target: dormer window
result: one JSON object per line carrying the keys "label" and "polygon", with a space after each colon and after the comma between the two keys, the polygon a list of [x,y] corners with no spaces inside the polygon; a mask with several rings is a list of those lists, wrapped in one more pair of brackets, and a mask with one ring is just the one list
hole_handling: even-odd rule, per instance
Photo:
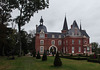
{"label": "dormer window", "polygon": [[54,34],[53,36],[52,34],[52,38],[55,38]]}
{"label": "dormer window", "polygon": [[45,34],[41,33],[40,34],[40,38],[45,38]]}
{"label": "dormer window", "polygon": [[59,38],[61,38],[61,35],[59,35]]}

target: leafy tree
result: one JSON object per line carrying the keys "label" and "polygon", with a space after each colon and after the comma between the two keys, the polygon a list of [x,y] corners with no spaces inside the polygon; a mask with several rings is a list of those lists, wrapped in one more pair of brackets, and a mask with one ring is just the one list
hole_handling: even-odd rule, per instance
{"label": "leafy tree", "polygon": [[14,6],[17,6],[15,7],[19,10],[19,14],[15,19],[15,21],[18,25],[19,36],[20,48],[20,56],[21,54],[21,38],[20,37],[21,33],[20,35],[21,27],[22,26],[29,22],[31,17],[33,16],[36,11],[37,13],[39,9],[40,10],[45,9],[46,6],[47,8],[49,3],[48,0],[47,1],[43,0],[13,0],[15,1]]}
{"label": "leafy tree", "polygon": [[59,55],[58,51],[57,53],[54,60],[54,66],[62,66],[62,64],[61,60],[59,56]]}
{"label": "leafy tree", "polygon": [[97,54],[98,43],[94,42],[92,44],[91,42],[92,48],[92,52],[96,52],[94,53]]}
{"label": "leafy tree", "polygon": [[37,53],[36,59],[41,59],[41,57],[39,52],[38,50],[38,55]]}
{"label": "leafy tree", "polygon": [[44,55],[43,53],[42,61],[46,61],[47,59],[47,54],[45,50],[44,51]]}

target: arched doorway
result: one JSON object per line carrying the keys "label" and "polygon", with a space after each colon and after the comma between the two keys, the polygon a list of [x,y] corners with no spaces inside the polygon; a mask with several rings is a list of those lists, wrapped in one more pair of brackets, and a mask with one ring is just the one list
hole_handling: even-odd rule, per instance
{"label": "arched doorway", "polygon": [[49,53],[52,54],[56,54],[57,50],[57,47],[55,46],[50,46],[49,49]]}

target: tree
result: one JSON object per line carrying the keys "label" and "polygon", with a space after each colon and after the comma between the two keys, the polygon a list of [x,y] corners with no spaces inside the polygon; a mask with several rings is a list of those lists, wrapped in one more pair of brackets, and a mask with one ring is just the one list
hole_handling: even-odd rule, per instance
{"label": "tree", "polygon": [[7,27],[3,24],[0,24],[0,55],[4,56],[5,55],[4,50],[5,52],[4,48],[5,50],[5,44],[7,44],[7,39],[6,41],[7,37],[7,34],[6,36],[7,31]]}
{"label": "tree", "polygon": [[54,66],[62,66],[62,64],[61,60],[59,56],[59,55],[58,51],[57,53],[54,60]]}
{"label": "tree", "polygon": [[92,44],[91,42],[92,48],[92,52],[96,52],[94,53],[97,54],[98,43],[94,42]]}
{"label": "tree", "polygon": [[20,32],[21,30],[21,26],[22,26],[29,22],[31,17],[33,16],[36,11],[37,13],[39,9],[40,10],[47,8],[45,7],[48,7],[49,1],[47,0],[48,1],[42,0],[13,0],[15,1],[14,6],[17,6],[15,7],[19,10],[19,14],[15,19],[15,21],[18,25],[19,36],[20,48],[20,54],[18,55],[21,55],[21,40],[20,36],[21,36]]}
{"label": "tree", "polygon": [[46,61],[47,59],[47,54],[45,50],[44,49],[44,53],[42,57],[42,61]]}

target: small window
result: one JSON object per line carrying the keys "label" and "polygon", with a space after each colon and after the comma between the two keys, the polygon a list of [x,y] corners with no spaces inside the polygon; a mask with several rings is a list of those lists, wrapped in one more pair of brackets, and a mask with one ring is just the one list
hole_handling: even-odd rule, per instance
{"label": "small window", "polygon": [[61,35],[59,35],[59,38],[61,38]]}
{"label": "small window", "polygon": [[72,40],[72,44],[74,44],[74,40]]}
{"label": "small window", "polygon": [[79,52],[81,52],[81,47],[79,47]]}
{"label": "small window", "polygon": [[89,49],[91,48],[87,47],[87,51],[91,50]]}
{"label": "small window", "polygon": [[62,43],[60,39],[58,42],[58,45],[62,45],[60,44]]}
{"label": "small window", "polygon": [[55,41],[53,39],[51,42],[52,45],[55,45]]}
{"label": "small window", "polygon": [[52,38],[55,38],[54,34],[53,36],[52,34]]}
{"label": "small window", "polygon": [[40,52],[44,52],[44,46],[40,46]]}
{"label": "small window", "polygon": [[45,36],[42,32],[40,35],[40,38],[44,38]]}
{"label": "small window", "polygon": [[81,44],[81,40],[79,40],[79,44]]}
{"label": "small window", "polygon": [[40,45],[44,45],[44,40],[40,40]]}

